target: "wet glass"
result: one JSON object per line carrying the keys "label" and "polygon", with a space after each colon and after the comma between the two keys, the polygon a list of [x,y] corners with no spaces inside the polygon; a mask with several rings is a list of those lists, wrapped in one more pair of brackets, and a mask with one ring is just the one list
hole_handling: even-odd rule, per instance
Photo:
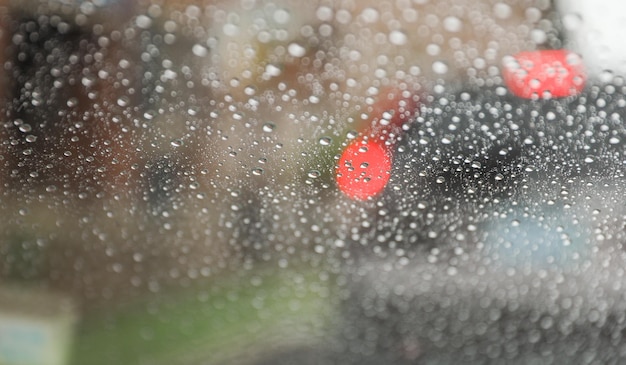
{"label": "wet glass", "polygon": [[624,201],[626,70],[616,32],[621,18],[603,12],[589,1],[489,0],[298,1],[294,0],[0,0],[0,364],[16,365],[115,364],[562,364],[619,364],[626,358],[626,300],[624,292],[626,207]]}

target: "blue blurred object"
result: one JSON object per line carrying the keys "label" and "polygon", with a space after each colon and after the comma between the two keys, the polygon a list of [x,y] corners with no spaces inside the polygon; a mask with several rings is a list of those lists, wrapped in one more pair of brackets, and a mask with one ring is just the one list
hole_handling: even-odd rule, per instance
{"label": "blue blurred object", "polygon": [[488,234],[483,252],[494,260],[494,264],[500,264],[507,267],[536,269],[541,268],[570,269],[577,266],[581,259],[587,257],[591,244],[589,237],[584,227],[574,224],[572,218],[561,209],[550,207],[541,207],[535,214],[524,213],[521,208],[517,208],[513,213],[488,224],[487,228]]}

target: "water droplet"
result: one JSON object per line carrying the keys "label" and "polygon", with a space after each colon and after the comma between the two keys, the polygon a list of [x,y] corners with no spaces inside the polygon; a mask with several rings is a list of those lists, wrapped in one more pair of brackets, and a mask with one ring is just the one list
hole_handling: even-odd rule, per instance
{"label": "water droplet", "polygon": [[170,143],[172,147],[181,147],[183,144],[183,140],[181,139],[175,139],[170,142]]}
{"label": "water droplet", "polygon": [[333,9],[327,6],[320,6],[316,11],[316,15],[319,20],[323,22],[328,22],[332,20],[333,18]]}
{"label": "water droplet", "polygon": [[274,131],[276,127],[276,125],[275,124],[271,122],[268,122],[264,124],[262,128],[263,132],[270,133]]}
{"label": "water droplet", "polygon": [[576,13],[568,13],[564,15],[563,15],[562,19],[563,25],[568,31],[577,31],[581,26],[583,22],[582,17],[580,14]]}
{"label": "water droplet", "polygon": [[531,37],[532,41],[536,44],[541,44],[547,41],[547,33],[544,31],[540,29],[535,29],[531,31]]}
{"label": "water droplet", "polygon": [[124,107],[128,106],[130,101],[128,97],[126,96],[120,96],[122,97],[118,98],[117,103],[119,106]]}
{"label": "water droplet", "polygon": [[329,137],[328,137],[324,136],[326,137],[321,137],[318,142],[319,142],[319,144],[323,146],[327,146],[331,144],[332,143],[332,139]]}
{"label": "water droplet", "polygon": [[303,57],[306,53],[306,48],[297,43],[290,43],[288,47],[288,53],[293,57]]}
{"label": "water droplet", "polygon": [[192,53],[196,56],[201,57],[205,57],[207,56],[209,52],[207,48],[199,44],[194,44],[192,47]]}
{"label": "water droplet", "polygon": [[149,17],[145,15],[140,15],[136,17],[135,23],[138,27],[143,29],[147,29],[151,26],[152,22],[152,19]]}
{"label": "water droplet", "polygon": [[265,69],[265,73],[270,76],[273,77],[279,76],[281,73],[282,72],[280,68],[272,64],[268,64]]}
{"label": "water droplet", "polygon": [[460,19],[456,17],[452,16],[451,16],[444,18],[443,25],[445,30],[451,32],[458,32],[460,31],[462,27],[462,23]]}
{"label": "water droplet", "polygon": [[365,8],[360,15],[363,20],[367,23],[375,23],[379,18],[379,13],[376,9],[370,8]]}
{"label": "water droplet", "polygon": [[147,110],[143,115],[146,120],[151,120],[156,116],[156,112],[152,110]]}
{"label": "water droplet", "polygon": [[[81,81],[82,85],[86,87],[91,87],[95,84],[95,80],[93,77],[89,76],[86,76],[81,79]],[[74,106],[77,104],[77,100],[74,98],[70,98],[68,101],[68,106]]]}
{"label": "water droplet", "polygon": [[[66,103],[68,107],[75,107],[77,104],[78,106],[78,99],[74,97],[70,98],[69,98]],[[89,80],[85,78],[83,78],[83,84],[86,86],[90,86],[91,84],[90,82],[89,85],[86,84],[84,80]]]}
{"label": "water droplet", "polygon": [[261,168],[253,168],[252,170],[252,174],[256,176],[260,176],[260,175],[264,174],[264,170]]}
{"label": "water droplet", "polygon": [[512,14],[512,9],[510,5],[503,3],[498,3],[494,5],[493,10],[494,13],[497,18],[502,19],[508,19]]}
{"label": "water droplet", "polygon": [[444,62],[440,61],[435,61],[434,63],[433,61],[432,67],[433,71],[438,74],[446,74],[448,71],[448,67]]}
{"label": "water droplet", "polygon": [[233,37],[237,36],[239,33],[239,27],[236,25],[231,23],[227,23],[222,27],[222,31],[226,36]]}
{"label": "water droplet", "polygon": [[438,56],[441,52],[441,48],[439,45],[435,44],[429,44],[426,48],[426,53],[431,56]]}
{"label": "water droplet", "polygon": [[187,113],[191,116],[196,116],[198,113],[198,108],[193,106],[188,108]]}
{"label": "water droplet", "polygon": [[395,30],[389,33],[389,40],[391,44],[400,46],[406,44],[408,39],[407,35],[403,32]]}
{"label": "water droplet", "polygon": [[274,12],[273,16],[274,20],[275,21],[279,24],[284,24],[288,23],[290,19],[290,15],[288,11],[284,9],[279,9]]}
{"label": "water droplet", "polygon": [[319,177],[321,176],[321,172],[317,170],[310,170],[307,174],[307,176],[314,179]]}

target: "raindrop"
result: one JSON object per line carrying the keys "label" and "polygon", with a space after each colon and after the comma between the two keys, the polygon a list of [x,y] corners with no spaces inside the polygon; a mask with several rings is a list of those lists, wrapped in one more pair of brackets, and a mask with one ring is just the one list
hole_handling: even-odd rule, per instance
{"label": "raindrop", "polygon": [[275,124],[271,122],[268,122],[264,124],[262,128],[263,132],[270,133],[274,131],[276,127],[276,125]]}
{"label": "raindrop", "polygon": [[183,140],[181,139],[175,139],[170,142],[171,146],[176,148],[177,147],[181,147],[183,144]]}
{"label": "raindrop", "polygon": [[249,96],[252,96],[256,94],[256,88],[253,86],[246,86],[244,89],[244,93]]}
{"label": "raindrop", "polygon": [[444,62],[440,61],[435,61],[434,63],[433,61],[432,67],[433,71],[437,74],[446,74],[448,71],[448,67]]}
{"label": "raindrop", "polygon": [[[78,99],[74,97],[67,99],[67,103],[66,103],[68,107],[75,107],[77,104],[78,106]],[[91,84],[90,82],[89,85],[85,83],[86,78],[83,78],[83,84],[86,86],[90,86]],[[93,81],[92,79],[91,81]]]}
{"label": "raindrop", "polygon": [[222,32],[227,36],[232,37],[237,36],[239,32],[239,28],[238,26],[231,23],[230,23],[223,25]]}
{"label": "raindrop", "polygon": [[198,108],[196,107],[190,107],[189,109],[188,107],[187,113],[191,116],[196,116],[198,113]]}
{"label": "raindrop", "polygon": [[400,46],[406,44],[408,39],[407,35],[403,32],[399,31],[395,30],[397,31],[392,31],[389,35],[389,40],[391,44]]}
{"label": "raindrop", "polygon": [[531,39],[532,39],[534,43],[539,44],[545,43],[547,39],[547,35],[546,32],[540,29],[534,29],[531,33]]}
{"label": "raindrop", "polygon": [[327,6],[321,6],[317,9],[316,14],[317,18],[321,21],[326,22],[331,21],[333,17],[333,9]]}
{"label": "raindrop", "polygon": [[122,97],[118,98],[117,103],[119,106],[124,107],[128,106],[130,101],[128,97],[126,96],[120,96]]}
{"label": "raindrop", "polygon": [[503,3],[498,3],[494,5],[493,10],[496,17],[502,19],[508,19],[512,14],[512,9],[510,5]]}
{"label": "raindrop", "polygon": [[275,21],[279,24],[284,24],[288,23],[290,19],[290,15],[289,12],[284,9],[279,9],[274,12],[273,17]]}
{"label": "raindrop", "polygon": [[329,137],[328,137],[324,136],[326,137],[321,137],[318,142],[319,142],[319,144],[323,146],[327,146],[331,144],[332,143],[332,139]]}
{"label": "raindrop", "polygon": [[459,18],[452,16],[448,17],[446,17],[443,22],[444,29],[447,31],[452,32],[458,32],[461,30],[462,24],[461,20]]}
{"label": "raindrop", "polygon": [[372,8],[366,8],[362,11],[361,16],[361,18],[367,23],[375,23],[379,18],[379,14],[377,10]]}
{"label": "raindrop", "polygon": [[426,53],[431,56],[437,56],[439,55],[441,51],[441,47],[439,45],[432,43],[434,44],[429,44],[426,48]]}
{"label": "raindrop", "polygon": [[308,177],[313,179],[317,178],[321,176],[321,172],[317,170],[310,170],[307,174]]}
{"label": "raindrop", "polygon": [[264,174],[264,170],[261,168],[253,168],[252,170],[252,174],[256,176],[260,176],[260,175]]}
{"label": "raindrop", "polygon": [[151,26],[152,22],[151,18],[145,15],[139,15],[136,19],[136,21],[135,22],[138,27],[143,29],[147,29]]}
{"label": "raindrop", "polygon": [[569,31],[574,31],[578,30],[581,26],[583,21],[581,15],[577,13],[566,13],[562,18],[563,26]]}
{"label": "raindrop", "polygon": [[195,56],[202,57],[206,57],[208,54],[209,53],[207,48],[199,44],[194,44],[192,48],[192,52]]}
{"label": "raindrop", "polygon": [[306,48],[297,43],[290,43],[288,47],[288,53],[293,57],[303,57],[306,53]]}
{"label": "raindrop", "polygon": [[281,69],[278,67],[274,65],[270,64],[268,64],[265,69],[266,74],[273,77],[279,76],[281,73]]}
{"label": "raindrop", "polygon": [[147,110],[143,115],[146,120],[151,120],[156,116],[156,112],[152,110]]}

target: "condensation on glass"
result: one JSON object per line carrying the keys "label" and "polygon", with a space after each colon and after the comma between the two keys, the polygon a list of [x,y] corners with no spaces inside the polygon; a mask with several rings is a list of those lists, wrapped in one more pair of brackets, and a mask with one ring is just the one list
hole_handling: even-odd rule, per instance
{"label": "condensation on glass", "polygon": [[625,359],[624,235],[626,67],[619,42],[619,2],[608,1],[614,11],[585,0],[387,0],[262,0],[0,0],[0,363],[13,365],[120,364],[456,364],[460,363],[619,364]]}

